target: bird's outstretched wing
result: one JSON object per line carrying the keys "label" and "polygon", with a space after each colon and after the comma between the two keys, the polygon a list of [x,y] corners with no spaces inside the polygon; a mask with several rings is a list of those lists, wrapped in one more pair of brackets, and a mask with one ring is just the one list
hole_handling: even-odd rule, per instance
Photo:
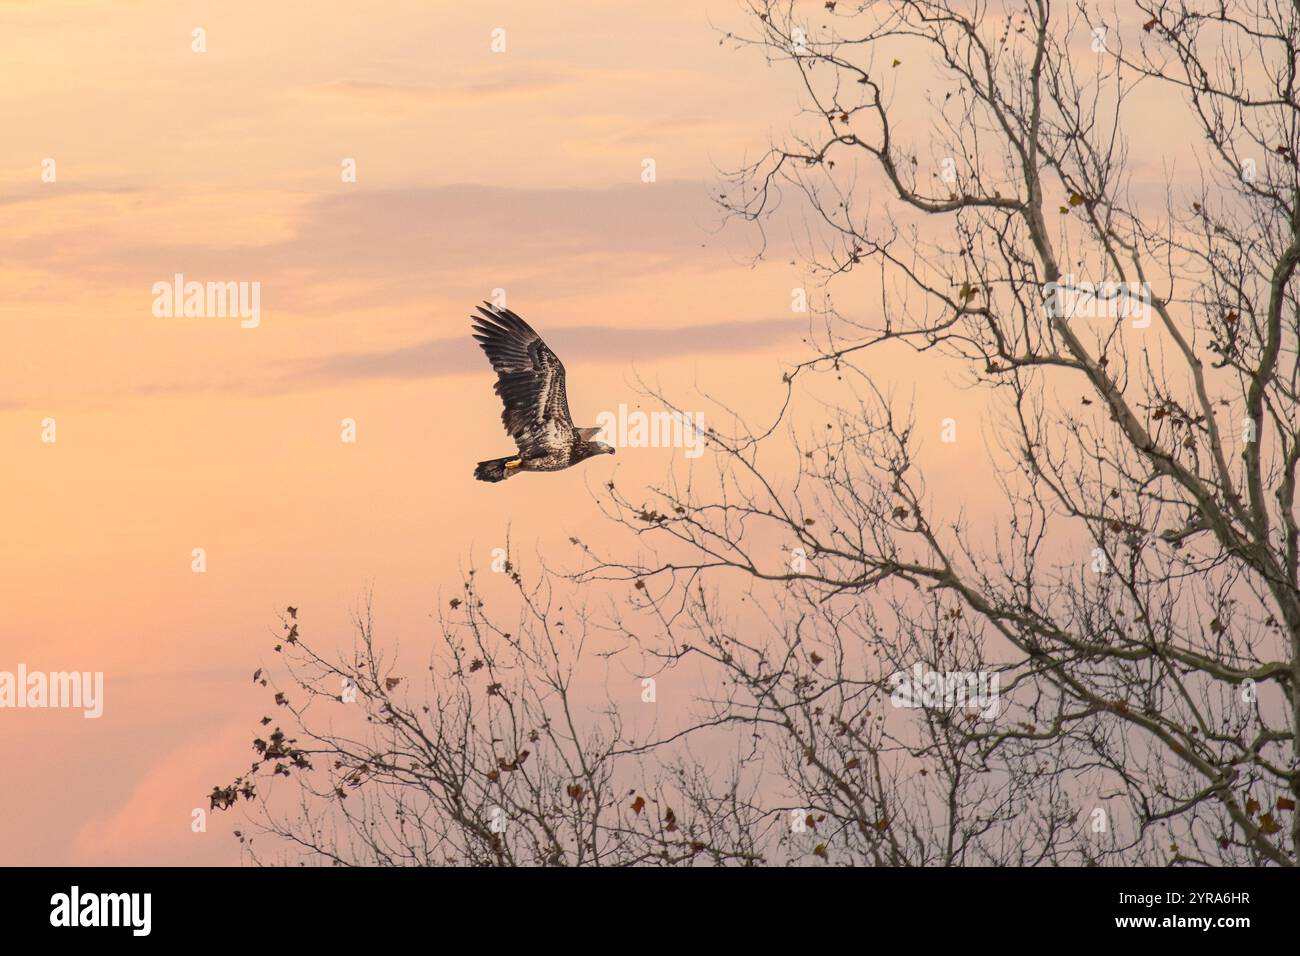
{"label": "bird's outstretched wing", "polygon": [[506,430],[515,441],[524,457],[540,455],[572,441],[574,429],[567,402],[564,367],[556,355],[529,325],[512,311],[478,307],[479,315],[472,317],[474,337],[483,349],[499,378],[494,388],[504,403],[502,420]]}

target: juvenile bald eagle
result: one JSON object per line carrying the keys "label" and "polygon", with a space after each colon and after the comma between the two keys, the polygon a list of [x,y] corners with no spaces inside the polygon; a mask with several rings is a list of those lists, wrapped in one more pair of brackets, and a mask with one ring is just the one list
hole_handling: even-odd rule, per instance
{"label": "juvenile bald eagle", "polygon": [[480,343],[499,379],[493,388],[503,401],[502,424],[518,446],[518,455],[478,463],[474,473],[476,480],[499,482],[522,471],[560,471],[597,454],[615,454],[615,449],[606,443],[593,440],[601,428],[576,428],[570,415],[565,388],[565,369],[558,358],[529,325],[512,311],[478,307],[479,315],[471,317],[474,338]]}

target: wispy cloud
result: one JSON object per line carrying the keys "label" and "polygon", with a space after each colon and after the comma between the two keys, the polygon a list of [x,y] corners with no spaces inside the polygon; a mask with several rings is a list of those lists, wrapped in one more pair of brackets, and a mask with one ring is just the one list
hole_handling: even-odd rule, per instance
{"label": "wispy cloud", "polygon": [[[673,330],[658,328],[634,328],[607,326],[561,327],[545,330],[544,336],[549,346],[571,365],[577,360],[626,364],[631,367],[635,360],[651,360],[691,354],[758,351],[778,343],[796,339],[806,326],[796,319],[765,319],[751,321],[710,323]],[[461,338],[441,338],[389,350],[334,355],[299,363],[280,380],[280,386],[380,379],[412,379],[486,371],[482,355],[468,334]]]}
{"label": "wispy cloud", "polygon": [[[459,375],[491,374],[482,354],[470,336],[467,311],[464,336],[436,338],[383,350],[336,353],[308,359],[286,360],[258,370],[192,371],[184,377],[138,384],[114,393],[114,398],[134,401],[204,395],[268,397],[368,382],[413,381]],[[702,324],[677,329],[600,326],[568,326],[542,329],[545,339],[571,370],[581,363],[622,366],[631,372],[638,364],[712,354],[738,355],[761,352],[776,345],[796,344],[807,331],[806,322],[791,317]],[[0,400],[0,413],[36,408],[38,403]],[[78,405],[77,400],[65,400],[64,405]],[[82,400],[98,405],[89,395]]]}
{"label": "wispy cloud", "polygon": [[[704,247],[717,217],[702,183],[666,182],[601,188],[513,188],[468,184],[361,191],[322,196],[308,201],[297,213],[292,236],[281,241],[257,242],[257,235],[246,235],[241,243],[194,238],[186,242],[159,241],[154,235],[86,228],[83,234],[60,222],[37,237],[0,230],[0,256],[12,263],[47,265],[51,257],[50,233],[58,232],[63,267],[110,267],[131,284],[157,277],[159,263],[178,263],[188,273],[214,272],[222,276],[252,269],[270,286],[278,273],[301,278],[371,278],[458,273],[471,266],[501,274],[552,271],[556,262],[597,262],[636,255],[638,269],[653,261],[697,260],[710,254]],[[202,196],[178,196],[171,210],[177,218],[209,209]],[[256,224],[259,207],[275,197],[250,195],[246,212],[225,214],[226,233],[241,214]],[[29,207],[21,212],[25,222],[36,214]]]}
{"label": "wispy cloud", "polygon": [[[356,191],[306,198],[293,193],[229,197],[224,210],[201,194],[154,198],[146,229],[126,227],[114,211],[133,200],[130,196],[94,198],[61,207],[51,198],[48,216],[39,200],[0,208],[0,261],[94,284],[105,300],[116,291],[139,300],[146,315],[153,283],[179,272],[196,281],[244,279],[261,281],[266,307],[311,320],[381,311],[395,315],[427,310],[430,301],[474,301],[500,286],[531,300],[587,298],[595,277],[607,288],[673,272],[694,273],[733,266],[739,257],[715,231],[720,217],[702,182],[665,181],[600,188],[512,188],[471,184]],[[199,235],[167,235],[168,223],[187,223],[198,217],[207,224]],[[265,208],[288,210],[274,225],[268,223]]]}
{"label": "wispy cloud", "polygon": [[337,101],[352,101],[370,108],[375,106],[452,105],[459,103],[478,106],[483,99],[548,93],[562,87],[578,85],[583,78],[573,69],[547,68],[525,69],[507,71],[485,71],[451,84],[416,84],[342,79],[300,88],[297,93],[310,97],[322,97]]}

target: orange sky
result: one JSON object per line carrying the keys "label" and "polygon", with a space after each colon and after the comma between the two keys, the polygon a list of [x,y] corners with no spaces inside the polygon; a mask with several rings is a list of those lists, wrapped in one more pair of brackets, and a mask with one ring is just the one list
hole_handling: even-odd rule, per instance
{"label": "orange sky", "polygon": [[[104,670],[105,716],[93,721],[67,711],[0,711],[0,761],[12,774],[0,820],[0,863],[234,862],[229,818],[213,817],[207,834],[190,833],[190,812],[214,783],[242,770],[261,701],[247,677],[266,657],[275,610],[293,602],[320,639],[349,641],[348,610],[372,581],[380,625],[404,635],[427,633],[439,593],[456,591],[458,568],[503,542],[508,521],[516,543],[544,547],[600,520],[588,490],[613,472],[642,483],[663,474],[673,452],[628,454],[567,473],[491,487],[471,480],[474,461],[510,452],[486,363],[468,335],[468,312],[496,288],[549,338],[569,368],[571,406],[581,422],[636,397],[634,374],[687,386],[702,372],[748,404],[758,381],[779,382],[781,346],[797,343],[802,324],[788,310],[796,268],[746,264],[747,237],[720,238],[708,194],[718,164],[733,163],[766,135],[766,108],[789,100],[769,70],[720,47],[714,26],[739,16],[731,4],[384,3],[382,15],[356,3],[0,2],[0,110],[7,119],[0,157],[0,317],[6,342],[0,386],[0,503],[6,543],[0,554],[0,670]],[[180,272],[192,280],[260,282],[262,322],[253,330],[223,318],[155,318],[151,286]],[[357,444],[340,441],[340,419],[357,420]],[[190,571],[194,547],[206,548],[208,572]],[[356,159],[357,183],[341,181],[343,159]],[[656,183],[641,182],[642,159],[656,160]],[[56,419],[57,443],[40,441],[45,418]],[[494,28],[506,29],[506,52],[490,51]],[[207,53],[191,51],[194,28],[205,30]],[[41,181],[44,159],[54,158],[56,182]]]}
{"label": "orange sky", "polygon": [[[317,638],[350,642],[348,611],[373,581],[379,630],[411,638],[428,632],[439,595],[458,590],[458,569],[512,537],[525,551],[607,533],[589,491],[615,473],[625,488],[659,479],[681,452],[624,452],[564,473],[487,486],[470,479],[475,461],[510,453],[486,363],[468,335],[468,312],[495,289],[545,336],[568,366],[570,404],[580,425],[624,401],[635,406],[637,373],[686,398],[695,381],[757,418],[776,409],[783,358],[799,357],[804,318],[790,314],[790,289],[805,281],[782,235],[769,262],[751,267],[752,234],[720,223],[708,195],[723,168],[755,156],[796,109],[789,75],[719,43],[719,31],[742,21],[735,2],[421,2],[351,3],[0,0],[0,113],[6,120],[0,155],[0,442],[7,466],[0,471],[0,669],[104,670],[105,716],[94,722],[64,711],[0,711],[0,761],[11,781],[0,818],[0,864],[235,862],[228,818],[192,835],[189,815],[212,785],[243,770],[262,699],[247,678],[266,658],[276,610],[294,603]],[[259,281],[262,321],[252,330],[229,318],[156,318],[151,286],[178,273],[200,281]],[[949,381],[913,382],[899,365],[892,380],[935,420],[957,401]],[[965,491],[978,486],[961,461],[938,459],[936,477],[962,470]],[[340,441],[341,419],[357,420],[357,444]],[[191,572],[191,549],[206,548],[208,572]],[[57,443],[41,442],[43,419],[57,420]],[[356,159],[357,183],[340,180],[345,158]],[[193,29],[205,30],[207,53],[191,51]],[[656,182],[641,182],[643,159],[656,161]],[[57,181],[41,182],[44,159],[56,160]],[[506,52],[489,48],[496,27],[506,29]]]}

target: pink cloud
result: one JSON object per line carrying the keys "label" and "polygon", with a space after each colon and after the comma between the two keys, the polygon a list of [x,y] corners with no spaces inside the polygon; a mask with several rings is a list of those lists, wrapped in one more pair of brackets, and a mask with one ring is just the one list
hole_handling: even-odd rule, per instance
{"label": "pink cloud", "polygon": [[[204,795],[218,782],[225,782],[231,775],[231,756],[247,749],[251,736],[244,720],[226,725],[219,733],[190,739],[145,773],[124,804],[109,815],[90,820],[80,828],[73,843],[73,863],[81,865],[185,865],[235,863],[237,847],[231,833],[245,819],[235,811],[211,813]],[[193,810],[202,809],[206,818],[206,832],[192,832]]]}

